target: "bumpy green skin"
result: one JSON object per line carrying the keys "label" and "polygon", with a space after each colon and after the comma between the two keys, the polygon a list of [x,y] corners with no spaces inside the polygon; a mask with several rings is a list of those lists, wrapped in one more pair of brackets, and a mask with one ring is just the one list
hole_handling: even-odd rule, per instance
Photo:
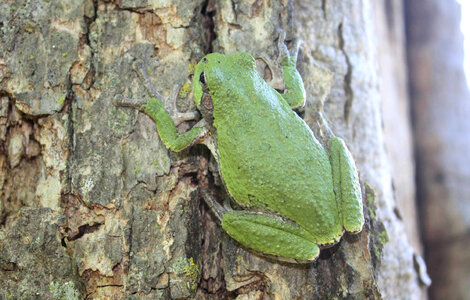
{"label": "bumpy green skin", "polygon": [[[283,63],[283,72],[287,93],[281,94],[272,88],[258,75],[253,57],[246,53],[239,53],[229,56],[213,53],[203,58],[195,68],[193,91],[197,105],[200,110],[203,90],[210,93],[213,104],[213,125],[216,130],[216,136],[221,175],[229,193],[244,210],[230,211],[222,217],[222,226],[228,234],[243,245],[261,252],[301,262],[314,260],[319,254],[319,246],[331,245],[339,241],[344,231],[359,232],[364,224],[360,187],[354,162],[342,140],[338,138],[331,139],[330,155],[316,139],[308,126],[291,108],[301,105],[306,99],[302,81],[296,69],[296,56],[287,57]],[[160,106],[153,114],[161,137],[171,149],[175,149],[169,140],[177,140],[177,132],[168,116]],[[189,136],[183,140],[187,147],[191,142]],[[181,141],[177,149],[185,146]]]}
{"label": "bumpy green skin", "polygon": [[353,163],[353,159],[344,142],[342,139],[335,137],[330,140],[330,159],[332,167],[336,198],[342,199],[340,209],[343,212],[349,212],[342,214],[344,229],[349,232],[356,233],[361,232],[364,221],[363,218],[362,201],[343,201],[349,199],[361,199],[361,191],[357,171]]}
{"label": "bumpy green skin", "polygon": [[286,58],[282,63],[283,67],[283,72],[284,82],[286,87],[286,91],[282,95],[287,102],[291,108],[299,107],[304,104],[305,98],[305,91],[303,87],[302,79],[296,68],[297,59],[297,55]]}
{"label": "bumpy green skin", "polygon": [[291,258],[300,261],[307,261],[316,258],[319,253],[319,249],[313,241],[314,237],[307,231],[298,225],[294,223],[277,216],[259,213],[253,213],[241,211],[230,211],[223,216],[223,227],[232,238],[249,247],[257,250],[287,258]]}

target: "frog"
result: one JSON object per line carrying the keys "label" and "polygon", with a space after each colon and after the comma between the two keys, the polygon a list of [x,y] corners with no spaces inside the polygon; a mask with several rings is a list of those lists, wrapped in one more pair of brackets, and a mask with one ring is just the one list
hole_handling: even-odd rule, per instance
{"label": "frog", "polygon": [[272,87],[257,71],[255,58],[246,52],[240,52],[228,55],[217,53],[206,54],[197,64],[194,71],[192,92],[197,109],[201,112],[202,120],[181,135],[175,126],[191,118],[182,114],[177,118],[168,112],[160,95],[153,88],[155,96],[139,107],[154,120],[159,136],[169,150],[178,152],[198,143],[205,144],[210,150],[217,163],[219,175],[235,209],[230,205],[220,204],[206,188],[202,194],[204,199],[227,234],[243,246],[263,255],[294,263],[306,263],[315,261],[319,257],[320,250],[337,244],[345,232],[356,234],[362,231],[364,220],[361,189],[358,172],[352,155],[342,139],[332,135],[324,147],[317,139],[308,125],[293,109],[303,106],[306,100],[306,93],[297,65],[300,42],[297,38],[288,50],[282,32],[278,44],[284,89],[280,91]]}

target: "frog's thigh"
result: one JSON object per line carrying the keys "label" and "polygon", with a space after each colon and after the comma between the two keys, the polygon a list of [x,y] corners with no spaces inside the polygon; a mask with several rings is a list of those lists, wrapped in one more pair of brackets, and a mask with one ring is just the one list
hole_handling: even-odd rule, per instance
{"label": "frog's thigh", "polygon": [[296,224],[286,221],[281,218],[276,216],[239,211],[230,211],[223,216],[222,223],[223,229],[233,238],[245,246],[261,252],[292,259],[302,262],[313,261],[318,257],[319,251],[318,247],[309,233]]}
{"label": "frog's thigh", "polygon": [[361,192],[357,171],[352,157],[343,140],[336,137],[330,140],[330,163],[331,161],[336,198],[340,208],[343,221],[344,229],[349,232],[360,232],[364,223]]}

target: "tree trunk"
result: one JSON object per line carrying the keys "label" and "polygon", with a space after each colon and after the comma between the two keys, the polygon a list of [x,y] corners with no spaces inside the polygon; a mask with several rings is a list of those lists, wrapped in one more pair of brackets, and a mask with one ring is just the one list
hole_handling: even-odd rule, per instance
{"label": "tree trunk", "polygon": [[[2,33],[0,48],[0,139],[2,143],[0,155],[0,299],[83,299],[123,298],[130,299],[226,298],[251,299],[381,299],[425,299],[426,273],[420,259],[421,248],[416,227],[411,143],[407,105],[402,13],[400,1],[341,0],[295,1],[158,1],[136,0],[106,1],[89,0],[51,1],[0,3],[0,26]],[[307,104],[299,112],[315,133],[320,133],[315,112],[321,108],[333,132],[345,140],[356,161],[362,186],[366,223],[360,235],[346,234],[338,245],[322,251],[317,262],[304,265],[282,263],[256,254],[238,244],[223,232],[199,196],[200,187],[213,188],[221,198],[227,197],[208,150],[199,145],[180,153],[169,152],[162,143],[150,118],[134,109],[114,107],[113,100],[117,95],[135,99],[148,99],[148,92],[134,69],[136,62],[143,62],[156,89],[168,98],[176,83],[182,82],[177,103],[180,112],[196,109],[188,93],[191,69],[204,54],[210,52],[232,53],[242,51],[274,58],[280,27],[286,31],[288,40],[298,36],[304,40],[298,64],[307,92]],[[189,121],[178,128],[183,132],[193,124]]]}

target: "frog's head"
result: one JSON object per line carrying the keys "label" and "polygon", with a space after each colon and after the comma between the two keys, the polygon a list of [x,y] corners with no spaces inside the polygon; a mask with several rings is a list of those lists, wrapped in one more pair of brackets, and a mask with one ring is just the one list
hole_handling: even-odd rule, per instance
{"label": "frog's head", "polygon": [[212,53],[205,56],[196,66],[193,79],[193,93],[197,107],[201,111],[201,100],[205,94],[209,97],[209,91],[213,92],[219,90],[219,91],[230,82],[241,80],[245,74],[251,71],[256,71],[256,66],[254,58],[250,54],[243,52],[242,52],[231,55],[227,55],[216,53]]}

